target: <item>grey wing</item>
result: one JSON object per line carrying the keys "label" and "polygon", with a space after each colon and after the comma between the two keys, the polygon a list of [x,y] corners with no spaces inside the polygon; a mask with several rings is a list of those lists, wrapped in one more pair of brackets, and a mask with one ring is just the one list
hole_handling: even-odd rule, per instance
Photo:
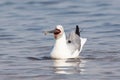
{"label": "grey wing", "polygon": [[70,33],[67,39],[67,43],[69,48],[70,48],[72,52],[76,51],[77,49],[80,50],[81,45],[81,41],[79,36],[78,36],[74,31]]}

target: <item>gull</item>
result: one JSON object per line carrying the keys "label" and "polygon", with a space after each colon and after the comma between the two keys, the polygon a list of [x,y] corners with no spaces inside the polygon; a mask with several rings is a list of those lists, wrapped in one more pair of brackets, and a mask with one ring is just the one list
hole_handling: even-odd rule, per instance
{"label": "gull", "polygon": [[62,25],[57,25],[54,30],[46,31],[45,30],[45,34],[49,33],[53,33],[55,39],[55,43],[53,48],[50,54],[52,58],[59,59],[75,58],[78,58],[80,53],[82,50],[84,44],[86,43],[87,39],[88,38],[82,38],[80,35],[80,31],[78,25],[76,25],[76,27],[75,31],[72,31],[67,38],[66,35],[64,31],[64,29]]}

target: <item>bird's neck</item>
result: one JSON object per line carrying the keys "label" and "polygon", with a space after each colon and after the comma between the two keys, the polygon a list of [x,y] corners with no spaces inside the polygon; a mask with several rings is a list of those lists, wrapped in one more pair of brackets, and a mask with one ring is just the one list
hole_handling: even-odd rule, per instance
{"label": "bird's neck", "polygon": [[66,36],[64,32],[63,34],[60,38],[56,39],[55,47],[56,46],[58,46],[63,48],[67,46],[66,41]]}
{"label": "bird's neck", "polygon": [[67,45],[65,33],[59,38],[57,39],[56,40],[52,53],[51,51],[51,56],[57,58],[67,58],[71,56],[70,52]]}

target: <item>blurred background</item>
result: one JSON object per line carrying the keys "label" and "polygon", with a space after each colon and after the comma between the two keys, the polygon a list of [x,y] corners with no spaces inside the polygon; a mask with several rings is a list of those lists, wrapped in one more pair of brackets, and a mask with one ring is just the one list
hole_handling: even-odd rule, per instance
{"label": "blurred background", "polygon": [[[64,0],[0,0],[0,79],[3,80],[34,80],[38,79],[51,80],[77,80],[81,79],[88,80],[119,80],[120,78],[120,44],[119,46],[120,40],[120,0]],[[87,38],[88,40],[83,49],[82,53],[80,54],[81,60],[80,66],[78,67],[79,71],[77,70],[72,70],[73,74],[67,74],[70,73],[66,71],[67,75],[55,73],[55,71],[53,67],[53,61],[48,59],[42,59],[44,60],[40,59],[44,57],[49,57],[50,52],[54,43],[54,39],[52,35],[48,35],[46,36],[42,33],[43,31],[52,29],[59,24],[64,26],[66,34],[67,33],[68,35],[70,31],[74,30],[76,25],[80,25],[79,26],[82,31],[80,36]],[[27,58],[29,57],[38,58],[38,60],[30,59]]]}

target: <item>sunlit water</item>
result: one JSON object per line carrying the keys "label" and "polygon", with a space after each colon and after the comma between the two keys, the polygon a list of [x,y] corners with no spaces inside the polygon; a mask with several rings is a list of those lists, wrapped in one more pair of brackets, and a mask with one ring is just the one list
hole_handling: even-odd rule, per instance
{"label": "sunlit water", "polygon": [[[120,80],[120,0],[64,0],[0,0],[0,80]],[[50,52],[54,43],[54,40],[52,35],[45,36],[42,32],[46,30],[52,29],[58,24],[63,25],[67,33],[75,28],[76,25],[79,25],[82,31],[80,36],[86,37],[88,40],[84,47],[83,51],[80,55],[80,59],[74,59],[66,61],[67,60],[53,60],[49,58]]]}

